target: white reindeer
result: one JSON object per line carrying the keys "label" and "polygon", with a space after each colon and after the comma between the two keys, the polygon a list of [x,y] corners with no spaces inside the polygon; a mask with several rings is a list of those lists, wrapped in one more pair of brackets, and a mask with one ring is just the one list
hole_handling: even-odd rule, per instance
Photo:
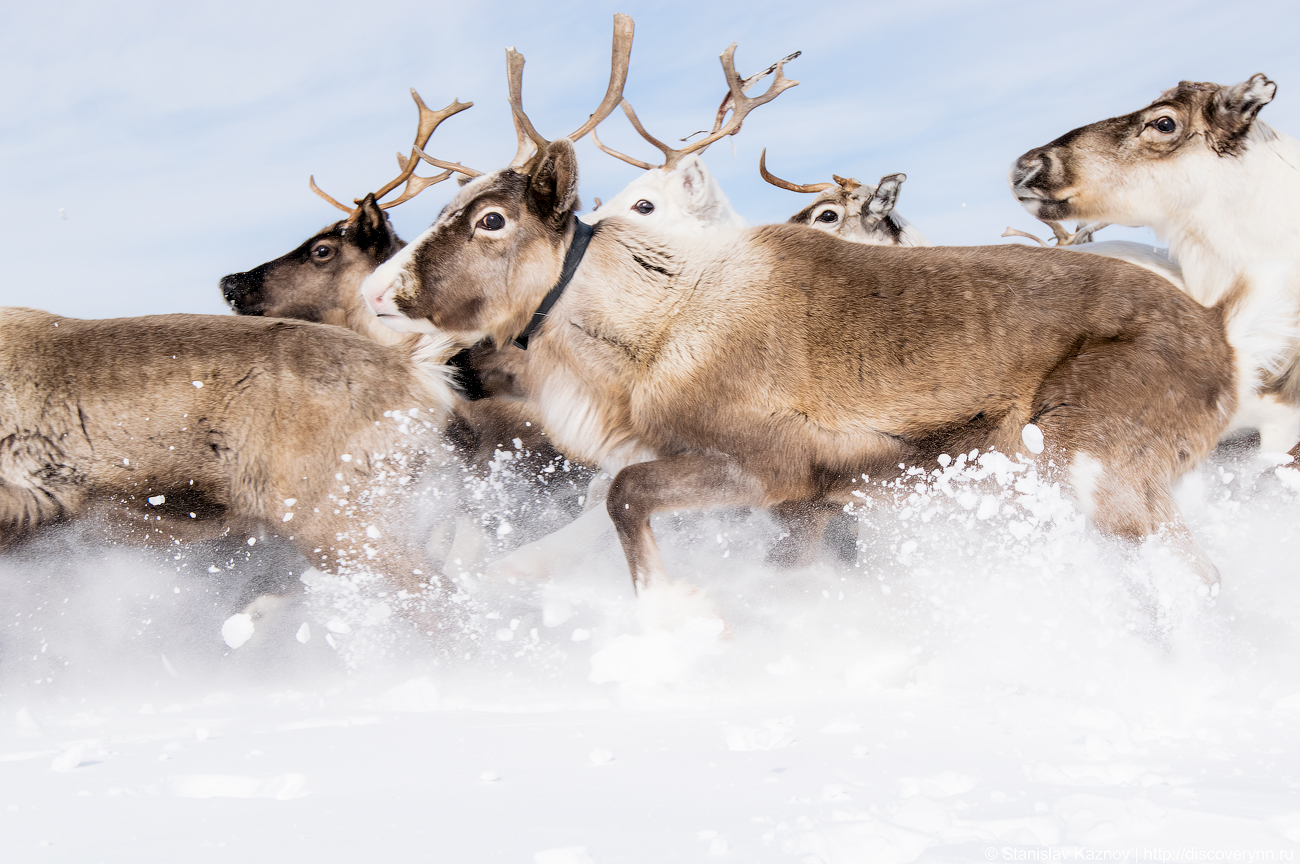
{"label": "white reindeer", "polygon": [[[1283,298],[1272,310],[1272,327],[1295,332],[1300,319],[1300,143],[1257,119],[1258,112],[1275,96],[1276,85],[1260,73],[1237,85],[1183,82],[1137,112],[1084,126],[1017,158],[1008,176],[1013,192],[1031,214],[1043,220],[1071,219],[1150,227],[1169,242],[1171,255],[1181,269],[1185,292],[1210,306],[1233,290],[1264,291],[1271,280],[1284,282]],[[1265,375],[1256,398],[1245,401],[1233,427],[1258,427],[1263,450],[1300,452],[1300,339],[1293,339],[1285,357]]]}
{"label": "white reindeer", "polygon": [[[638,133],[664,154],[664,164],[654,165],[619,152],[603,144],[592,130],[592,141],[605,153],[646,171],[614,197],[580,218],[589,225],[616,215],[642,220],[660,230],[698,230],[702,228],[738,229],[746,227],[746,222],[733,208],[720,186],[699,157],[712,143],[740,131],[744,118],[735,113],[730,88],[718,107],[713,128],[706,137],[679,149],[673,148],[648,134],[627,100],[622,103],[623,110]],[[800,55],[797,51],[764,70],[738,82],[741,92],[746,92],[768,75]],[[763,104],[799,82],[787,80],[780,89],[763,98]]]}

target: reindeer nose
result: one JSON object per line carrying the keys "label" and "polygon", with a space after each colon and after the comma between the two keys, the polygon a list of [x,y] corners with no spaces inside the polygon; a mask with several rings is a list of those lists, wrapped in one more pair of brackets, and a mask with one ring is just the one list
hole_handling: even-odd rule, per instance
{"label": "reindeer nose", "polygon": [[222,277],[219,283],[219,287],[225,300],[237,311],[239,311],[239,305],[248,301],[255,288],[250,282],[247,273],[237,273]]}
{"label": "reindeer nose", "polygon": [[1038,176],[1047,167],[1047,160],[1044,151],[1040,149],[1030,151],[1019,157],[1012,167],[1009,176],[1009,182],[1013,189],[1020,189],[1026,186]]}

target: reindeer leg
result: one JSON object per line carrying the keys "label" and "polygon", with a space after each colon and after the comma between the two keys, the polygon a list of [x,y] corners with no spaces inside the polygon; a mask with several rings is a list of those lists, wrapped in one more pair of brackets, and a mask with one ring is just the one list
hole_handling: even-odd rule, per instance
{"label": "reindeer leg", "polygon": [[769,563],[783,567],[798,567],[810,565],[820,557],[822,539],[831,517],[843,508],[838,505],[822,502],[784,502],[772,508],[785,533],[769,551],[767,556]]}
{"label": "reindeer leg", "polygon": [[1213,591],[1220,581],[1219,571],[1196,543],[1183,520],[1167,484],[1103,468],[1089,479],[1085,505],[1095,526],[1104,534],[1135,544],[1160,532],[1171,547],[1183,554],[1207,588]]}
{"label": "reindeer leg", "polygon": [[616,528],[627,559],[635,591],[668,581],[661,557],[650,526],[650,517],[658,512],[731,506],[761,506],[765,501],[765,491],[757,479],[744,472],[734,460],[719,454],[695,453],[635,464],[622,469],[615,477],[606,502],[607,510]]}

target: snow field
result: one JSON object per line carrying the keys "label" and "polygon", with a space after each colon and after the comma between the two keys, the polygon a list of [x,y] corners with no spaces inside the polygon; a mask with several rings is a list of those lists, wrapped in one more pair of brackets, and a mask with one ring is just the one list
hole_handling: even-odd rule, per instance
{"label": "snow field", "polygon": [[[269,542],[239,553],[197,546],[182,553],[111,549],[69,532],[61,548],[0,561],[7,622],[0,639],[0,830],[19,860],[392,860],[598,862],[726,860],[824,862],[1005,860],[1019,849],[1129,850],[1191,848],[1295,853],[1300,845],[1300,770],[1294,730],[1300,711],[1300,639],[1290,621],[1296,598],[1297,475],[1252,453],[1219,453],[1179,489],[1192,532],[1224,575],[1216,598],[1157,540],[1129,550],[1098,540],[1058,489],[997,454],[954,460],[933,478],[911,477],[859,506],[858,559],[781,572],[762,563],[775,528],[765,515],[739,511],[664,517],[655,526],[676,585],[663,605],[680,623],[655,628],[666,615],[635,601],[612,527],[591,516],[565,542],[516,552],[513,569],[490,564],[513,540],[495,527],[508,520],[529,540],[528,497],[503,466],[484,485],[485,563],[464,566],[470,626],[431,645],[384,608],[383,587],[311,573],[308,594],[279,601],[237,650],[227,647],[231,600],[248,578],[295,563]],[[541,560],[550,579],[528,580],[528,568]]]}

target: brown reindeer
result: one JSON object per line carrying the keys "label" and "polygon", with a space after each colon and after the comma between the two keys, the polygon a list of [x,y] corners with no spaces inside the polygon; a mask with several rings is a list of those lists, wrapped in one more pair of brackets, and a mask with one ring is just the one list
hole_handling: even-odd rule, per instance
{"label": "brown reindeer", "polygon": [[422,512],[440,496],[440,489],[421,486],[428,469],[447,460],[442,431],[452,396],[441,360],[447,345],[382,346],[340,328],[276,319],[175,315],[86,321],[28,309],[0,310],[0,407],[4,419],[0,442],[0,540],[9,544],[50,523],[108,515],[114,539],[194,540],[234,533],[285,537],[314,566],[334,573],[366,570],[386,576],[389,590],[417,596],[433,585],[435,597],[450,591],[422,547],[429,525]]}
{"label": "brown reindeer", "polygon": [[[440,111],[431,111],[414,89],[410,91],[419,111],[419,123],[411,155],[398,154],[399,174],[379,189],[356,200],[350,208],[323,192],[311,177],[310,188],[348,216],[325,227],[289,253],[246,272],[230,274],[220,279],[221,294],[236,314],[295,319],[346,327],[383,345],[396,345],[410,338],[382,325],[362,300],[358,289],[365,277],[404,246],[385,212],[458,172],[452,167],[430,178],[414,174],[426,146],[442,121],[474,105],[456,100]],[[459,352],[449,362],[457,371],[457,382],[466,398],[455,403],[453,420],[447,430],[450,439],[463,448],[475,464],[487,464],[497,449],[511,449],[515,439],[542,464],[558,456],[541,431],[540,419],[530,414],[522,399],[518,381],[525,354],[511,345],[498,349],[479,346]],[[402,193],[390,201],[380,200],[405,183]],[[461,167],[463,176],[474,176],[477,172]]]}
{"label": "brown reindeer", "polygon": [[[1234,300],[1206,310],[1147,272],[1104,258],[1020,247],[899,249],[849,244],[801,226],[770,226],[731,233],[661,234],[619,217],[586,229],[576,220],[578,168],[571,141],[546,142],[530,131],[539,148],[533,159],[466,184],[424,235],[374,272],[362,288],[367,301],[390,327],[447,333],[466,345],[490,336],[498,345],[531,330],[527,384],[558,447],[603,466],[621,466],[607,503],[637,587],[659,584],[665,577],[649,518],[664,511],[737,505],[771,507],[807,542],[854,490],[899,476],[907,466],[934,467],[940,455],[990,449],[1033,459],[1044,471],[1068,483],[1095,524],[1109,535],[1136,541],[1164,529],[1195,557],[1207,581],[1218,578],[1189,538],[1170,491],[1173,482],[1209,452],[1235,406],[1238,375],[1222,319]],[[727,69],[737,106],[745,104],[740,77]]]}

